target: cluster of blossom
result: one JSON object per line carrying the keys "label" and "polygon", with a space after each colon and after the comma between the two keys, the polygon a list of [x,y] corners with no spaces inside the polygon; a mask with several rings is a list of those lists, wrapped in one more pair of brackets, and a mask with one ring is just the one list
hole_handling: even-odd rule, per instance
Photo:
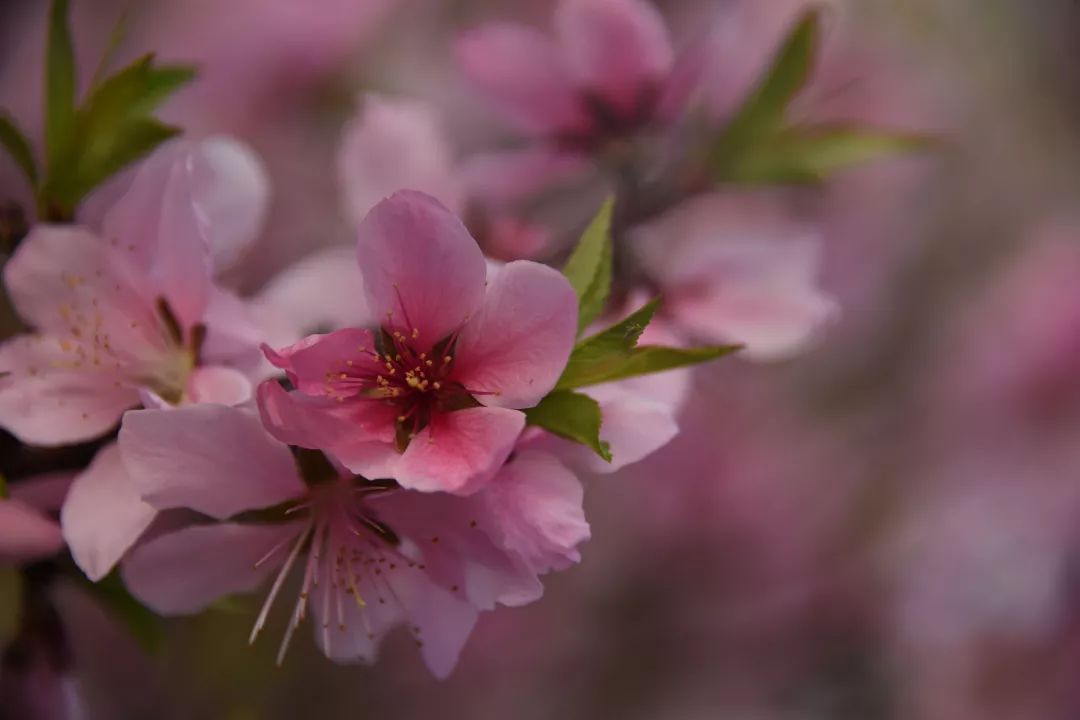
{"label": "cluster of blossom", "polygon": [[[449,675],[480,611],[535,601],[542,592],[539,576],[574,565],[588,533],[580,474],[611,471],[642,459],[673,439],[686,387],[685,370],[644,378],[645,370],[582,383],[603,414],[594,453],[578,438],[531,421],[527,412],[561,389],[582,333],[604,317],[614,322],[659,293],[666,300],[646,339],[677,347],[703,342],[744,344],[747,358],[781,358],[802,349],[837,309],[817,287],[818,239],[760,195],[711,190],[697,167],[669,166],[700,98],[709,110],[709,44],[676,54],[659,12],[642,0],[561,0],[555,11],[552,37],[533,27],[504,23],[481,26],[458,40],[455,57],[476,88],[520,135],[522,150],[478,153],[459,163],[433,108],[418,100],[368,95],[345,131],[338,160],[344,213],[356,228],[355,249],[322,251],[292,266],[252,297],[240,297],[222,279],[262,233],[270,186],[259,161],[245,146],[226,138],[172,142],[144,159],[122,194],[104,192],[69,224],[37,222],[4,267],[4,287],[31,332],[0,344],[0,425],[30,447],[101,441],[92,463],[74,476],[45,479],[60,492],[32,494],[33,482],[13,484],[0,506],[0,558],[29,563],[65,548],[90,580],[101,580],[117,567],[134,597],[164,615],[198,613],[226,596],[269,587],[250,638],[255,641],[289,582],[299,586],[289,606],[279,660],[301,622],[311,614],[318,646],[335,661],[370,660],[389,629],[407,627],[434,674]],[[600,296],[535,258],[563,258],[570,250],[543,215],[545,199],[570,193],[590,199],[588,213],[614,192],[617,241]],[[584,218],[561,202],[562,223],[578,228]]]}

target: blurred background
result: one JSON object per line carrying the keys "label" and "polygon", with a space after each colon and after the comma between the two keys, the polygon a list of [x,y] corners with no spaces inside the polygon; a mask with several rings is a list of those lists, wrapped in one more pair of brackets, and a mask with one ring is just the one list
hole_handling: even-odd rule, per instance
{"label": "blurred background", "polygon": [[[807,93],[808,112],[943,136],[936,152],[855,168],[821,188],[784,191],[782,203],[816,226],[824,242],[820,281],[842,311],[808,352],[786,361],[754,364],[737,358],[695,371],[678,438],[657,454],[612,476],[588,479],[586,505],[593,531],[579,567],[548,577],[542,602],[484,615],[450,680],[432,680],[401,633],[390,637],[376,666],[336,666],[299,641],[283,669],[274,668],[272,642],[249,648],[250,606],[222,607],[195,619],[168,621],[157,649],[147,650],[74,582],[56,585],[56,599],[89,718],[393,718],[756,720],[1062,720],[1080,717],[1080,126],[1080,84],[1075,68],[1080,5],[1068,0],[851,0],[829,3],[823,55]],[[544,0],[155,0],[137,3],[73,0],[71,13],[80,67],[91,73],[125,4],[131,8],[120,60],[154,49],[163,59],[198,63],[201,78],[171,101],[162,114],[196,137],[227,133],[248,141],[266,163],[273,195],[259,250],[229,272],[233,286],[254,293],[277,272],[318,248],[351,242],[337,166],[342,134],[365,91],[414,98],[436,107],[456,157],[488,145],[501,126],[472,97],[450,57],[455,36],[487,19],[516,19],[546,27],[554,3]],[[737,95],[761,69],[805,3],[794,0],[657,0],[677,44],[707,14],[724,22],[732,47],[713,70]],[[32,130],[40,126],[40,74],[46,1],[6,0],[0,6],[0,102]],[[5,156],[0,159],[0,201],[30,202]],[[11,634],[14,599],[0,594],[0,641]]]}

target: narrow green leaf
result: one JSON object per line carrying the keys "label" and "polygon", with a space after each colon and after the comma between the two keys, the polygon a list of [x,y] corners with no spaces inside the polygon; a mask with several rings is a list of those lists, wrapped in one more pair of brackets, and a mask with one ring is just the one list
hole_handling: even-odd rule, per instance
{"label": "narrow green leaf", "polygon": [[703,363],[734,352],[742,346],[709,346],[687,349],[658,346],[637,346],[638,340],[659,307],[660,299],[656,298],[620,322],[601,332],[578,343],[571,355],[566,368],[556,386],[556,390],[568,390]]}
{"label": "narrow green leaf", "polygon": [[576,376],[559,380],[557,388],[579,388],[705,363],[735,352],[741,349],[741,345],[705,346],[686,348],[647,345],[638,347],[621,357],[614,357],[605,362],[579,369]]}
{"label": "narrow green leaf", "polygon": [[6,477],[0,472],[0,499],[7,499],[9,496]]}
{"label": "narrow green leaf", "polygon": [[820,11],[815,9],[806,12],[787,37],[762,79],[714,143],[710,153],[710,160],[714,173],[725,179],[725,170],[746,149],[769,137],[783,124],[788,106],[808,80],[818,48],[820,31]]}
{"label": "narrow green leaf", "polygon": [[5,148],[22,171],[33,189],[37,189],[38,174],[33,152],[29,142],[16,124],[13,118],[0,110],[0,144]]}
{"label": "narrow green leaf", "polygon": [[89,84],[91,90],[99,85],[104,78],[113,57],[127,34],[130,16],[130,6],[123,10],[112,30],[102,56]]}
{"label": "narrow green leaf", "polygon": [[612,272],[612,245],[610,233],[614,201],[610,197],[600,209],[582,236],[563,268],[563,273],[574,287],[579,299],[579,333],[602,313],[611,288]]}
{"label": "narrow green leaf", "polygon": [[50,12],[46,59],[45,98],[45,138],[47,165],[51,172],[58,166],[60,159],[67,151],[74,131],[76,94],[76,75],[74,56],[68,20],[68,0],[53,0]]}
{"label": "narrow green leaf", "polygon": [[835,173],[863,164],[893,156],[926,151],[935,145],[935,139],[926,135],[898,133],[847,126],[836,125],[791,129],[778,134],[773,141],[741,156],[728,170],[727,180],[748,183],[818,183],[826,180]]}
{"label": "narrow green leaf", "polygon": [[115,570],[98,582],[86,584],[91,595],[95,597],[117,618],[121,620],[138,643],[148,652],[155,652],[160,648],[162,640],[161,619],[132,596],[122,582],[119,572]]}
{"label": "narrow green leaf", "polygon": [[592,398],[585,395],[567,390],[556,390],[548,395],[536,406],[525,411],[528,425],[540,427],[558,436],[587,446],[609,463],[612,458],[608,443],[601,441],[599,436],[602,420],[602,415],[599,404]]}

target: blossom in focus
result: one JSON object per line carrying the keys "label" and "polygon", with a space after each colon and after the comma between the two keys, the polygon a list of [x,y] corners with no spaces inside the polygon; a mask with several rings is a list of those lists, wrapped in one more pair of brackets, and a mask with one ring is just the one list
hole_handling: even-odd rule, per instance
{"label": "blossom in focus", "polygon": [[746,344],[745,355],[756,360],[787,357],[805,347],[838,312],[837,304],[816,285],[820,258],[820,240],[813,231],[788,218],[780,206],[765,195],[716,193],[688,200],[653,221],[634,230],[634,249],[643,268],[659,285],[665,297],[664,312],[671,323],[686,336],[717,343],[736,342]]}
{"label": "blossom in focus", "polygon": [[[408,491],[389,480],[367,480],[343,471],[317,452],[300,451],[295,455],[266,432],[254,412],[206,404],[170,411],[148,410],[127,416],[119,439],[125,462],[146,500],[160,510],[184,507],[223,522],[193,525],[157,536],[136,548],[123,565],[125,581],[137,597],[161,614],[193,614],[224,595],[252,591],[277,573],[251,636],[253,642],[264,626],[287,577],[295,567],[302,582],[280,650],[279,662],[298,624],[312,613],[316,640],[328,657],[340,661],[373,660],[380,637],[399,624],[407,625],[431,671],[442,678],[450,673],[479,613],[497,604],[518,605],[538,599],[543,591],[537,576],[578,562],[576,546],[590,535],[581,509],[582,489],[574,475],[550,455],[524,449],[502,468],[484,490],[469,497]],[[285,507],[275,522],[242,520],[244,511]]]}
{"label": "blossom in focus", "polygon": [[[36,330],[0,345],[0,366],[9,374],[0,381],[0,423],[26,443],[45,445],[73,443],[100,436],[116,425],[124,411],[138,406],[165,407],[198,402],[239,403],[251,398],[252,380],[259,369],[259,331],[239,299],[213,284],[214,267],[236,259],[255,235],[265,206],[265,182],[258,164],[243,147],[224,139],[166,147],[146,161],[121,199],[104,214],[99,235],[77,226],[35,226],[5,268],[5,284],[19,312]],[[151,522],[156,512],[139,499],[121,465],[117,448],[108,444],[73,484],[62,512],[63,532],[77,563],[94,580],[104,576]]]}
{"label": "blossom in focus", "polygon": [[490,480],[508,456],[526,422],[521,409],[533,406],[552,389],[566,364],[576,334],[577,299],[567,280],[554,269],[527,261],[511,262],[486,286],[487,266],[478,246],[459,221],[435,199],[418,192],[402,191],[375,206],[359,228],[358,258],[367,308],[381,321],[376,331],[354,327],[311,337],[281,351],[267,351],[272,363],[286,371],[295,391],[287,392],[275,382],[265,382],[259,389],[260,408],[267,425],[280,441],[306,448],[326,450],[351,470],[369,477],[393,477],[406,488],[471,493]]}

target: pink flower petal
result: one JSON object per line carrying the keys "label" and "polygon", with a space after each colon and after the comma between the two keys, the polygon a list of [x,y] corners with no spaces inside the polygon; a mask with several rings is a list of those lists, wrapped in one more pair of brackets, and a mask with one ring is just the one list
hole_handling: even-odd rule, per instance
{"label": "pink flower petal", "polygon": [[464,410],[434,415],[431,424],[412,440],[397,465],[394,476],[403,487],[428,492],[440,491],[463,495],[472,494],[491,479],[504,462],[525,424],[524,414],[518,411],[499,408],[472,408]]}
{"label": "pink flower petal", "polygon": [[139,391],[114,375],[62,369],[72,363],[72,353],[63,351],[57,340],[51,337],[19,336],[0,345],[0,373],[8,373],[0,378],[0,425],[28,444],[46,446],[69,444],[99,437],[115,426],[125,410],[140,405]]}
{"label": "pink flower petal", "polygon": [[561,0],[555,13],[554,26],[568,65],[578,85],[596,92],[620,109],[632,112],[643,97],[641,93],[657,89],[666,79],[674,63],[674,54],[663,18],[647,0]]}
{"label": "pink flower petal", "polygon": [[127,251],[136,267],[149,279],[155,292],[166,298],[182,327],[187,328],[201,321],[210,294],[212,271],[212,262],[207,218],[198,205],[197,192],[189,158],[166,151],[154,154],[140,170],[128,191],[104,219],[104,236]]}
{"label": "pink flower petal", "polygon": [[8,488],[10,498],[41,511],[50,512],[60,511],[75,476],[73,471],[58,471],[33,476],[22,480]]}
{"label": "pink flower petal", "polygon": [[59,526],[35,509],[19,501],[0,499],[0,562],[28,562],[52,555],[62,548],[63,542]]}
{"label": "pink flower petal", "polygon": [[477,395],[477,399],[485,405],[518,408],[532,407],[552,389],[565,368],[577,333],[577,297],[567,279],[555,269],[529,261],[516,261],[506,265],[492,281],[480,311],[462,330],[455,352],[454,378],[471,390],[490,394]]}
{"label": "pink flower petal", "polygon": [[350,380],[355,374],[373,379],[386,368],[375,358],[376,349],[374,336],[370,330],[355,328],[347,328],[323,335],[312,335],[291,346],[276,351],[264,349],[272,364],[286,371],[289,379],[298,390],[304,394],[332,399],[339,397],[353,397],[359,388]]}
{"label": "pink flower petal", "polygon": [[380,518],[391,524],[400,535],[416,545],[429,576],[442,587],[461,594],[475,607],[482,610],[491,610],[499,603],[510,605],[522,605],[540,598],[544,590],[534,571],[515,553],[495,543],[486,520],[485,489],[468,497],[455,496],[444,493],[397,492],[379,496],[371,500],[371,505]]}
{"label": "pink flower petal", "polygon": [[611,464],[605,461],[588,448],[546,433],[529,441],[528,447],[541,449],[554,455],[575,469],[600,474],[611,473],[643,459],[664,446],[673,439],[679,430],[677,415],[682,400],[681,393],[676,392],[672,397],[660,400],[647,397],[626,381],[586,388],[583,392],[600,402],[603,420],[600,433],[601,440],[609,444],[612,457]]}
{"label": "pink flower petal", "polygon": [[[374,659],[378,642],[390,629],[400,624],[408,624],[420,645],[420,651],[428,667],[437,678],[444,679],[450,675],[477,619],[477,610],[465,600],[434,583],[422,572],[384,574],[381,584],[375,584],[373,575],[365,574],[358,581],[358,590],[368,603],[362,608],[351,598],[343,604],[341,625],[335,606],[328,617],[324,617],[320,602],[313,603],[316,642],[328,657],[339,662],[370,661]],[[329,631],[323,631],[323,624],[330,624]]]}
{"label": "pink flower petal", "polygon": [[119,443],[128,472],[134,478],[144,499],[158,509],[186,507],[222,520],[243,511],[271,506],[302,496],[305,490],[288,447],[279,443],[264,430],[257,416],[245,410],[215,405],[194,405],[172,410],[143,410],[126,413],[119,437]]}
{"label": "pink flower petal", "polygon": [[455,45],[456,58],[468,80],[509,120],[528,132],[542,134],[579,130],[588,127],[588,119],[580,102],[579,95],[565,66],[561,52],[551,39],[535,29],[511,23],[489,23],[462,35]]}
{"label": "pink flower petal", "polygon": [[584,515],[582,486],[575,475],[551,455],[533,451],[521,451],[500,471],[496,478],[477,497],[486,511],[481,521],[485,530],[499,546],[518,554],[537,574],[562,569],[581,560],[576,546],[590,538],[590,531]]}
{"label": "pink flower petal", "polygon": [[[164,348],[154,305],[156,296],[131,260],[125,247],[107,242],[79,228],[71,226],[38,225],[28,234],[4,268],[4,284],[19,314],[40,334],[53,334],[66,340],[71,352],[68,365],[78,365],[81,371],[107,372],[116,366],[118,360],[99,346],[96,354],[90,351],[98,345],[95,336],[108,341],[113,352],[119,353],[124,364],[155,361]],[[85,359],[78,356],[77,347],[84,346]],[[99,364],[91,362],[98,356]]]}
{"label": "pink flower petal", "polygon": [[125,468],[119,448],[116,444],[110,444],[100,450],[88,468],[75,478],[61,513],[63,534],[76,563],[91,580],[96,582],[105,576],[134,544],[156,516],[156,510],[141,499],[137,485]]}
{"label": "pink flower petal", "polygon": [[434,108],[422,101],[369,94],[362,98],[359,112],[346,127],[342,146],[338,155],[338,170],[345,214],[356,226],[377,202],[397,191],[406,188],[425,192],[437,198],[456,214],[463,209],[463,193],[455,172],[450,143],[443,130]]}
{"label": "pink flower petal", "polygon": [[245,374],[233,368],[221,366],[203,366],[195,369],[188,378],[188,403],[213,403],[231,406],[241,405],[253,397],[253,388],[251,382]]}
{"label": "pink flower petal", "polygon": [[411,340],[414,347],[428,348],[454,331],[479,308],[483,298],[486,267],[479,247],[460,221],[435,199],[420,192],[402,191],[377,204],[360,225],[357,255],[370,309],[382,319],[383,324],[417,336]]}
{"label": "pink flower petal", "polygon": [[294,264],[270,281],[253,301],[254,312],[266,334],[268,345],[276,348],[291,344],[310,334],[350,327],[378,325],[378,320],[368,311],[364,298],[362,278],[355,261],[355,249],[350,247],[332,247],[312,254]]}
{"label": "pink flower petal", "polygon": [[134,596],[156,612],[167,615],[194,614],[224,596],[254,591],[280,563],[266,562],[256,567],[256,563],[273,548],[300,531],[296,523],[273,525],[242,525],[230,523],[194,526],[160,536],[138,546],[121,565],[125,583]]}
{"label": "pink flower petal", "polygon": [[351,471],[372,478],[393,477],[393,468],[399,457],[394,448],[394,422],[398,410],[379,402],[363,400],[343,403],[286,391],[274,381],[265,381],[257,391],[259,408],[264,424],[271,434],[282,442],[307,448],[326,450]]}
{"label": "pink flower petal", "polygon": [[192,144],[187,159],[194,199],[198,211],[204,219],[204,226],[211,248],[215,270],[220,271],[233,265],[247,252],[262,230],[270,201],[270,184],[266,169],[259,158],[250,147],[232,138],[218,135]]}

